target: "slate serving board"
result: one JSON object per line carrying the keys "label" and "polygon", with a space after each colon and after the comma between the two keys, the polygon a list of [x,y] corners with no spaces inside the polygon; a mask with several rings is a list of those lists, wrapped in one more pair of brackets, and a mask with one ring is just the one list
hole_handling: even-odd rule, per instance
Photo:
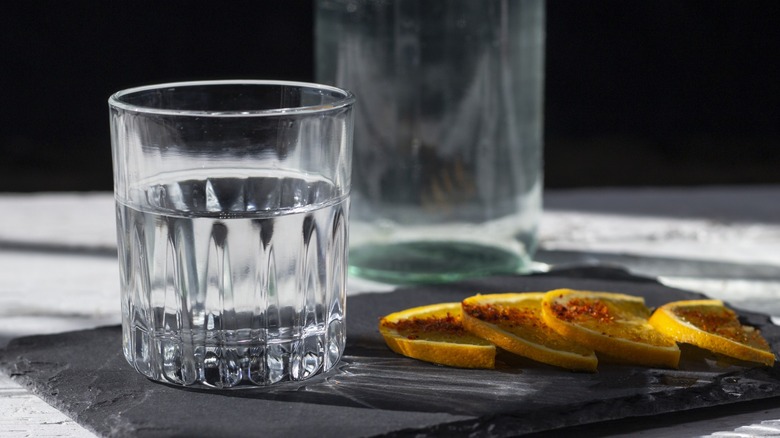
{"label": "slate serving board", "polygon": [[[443,367],[402,357],[389,351],[375,327],[380,316],[408,307],[446,301],[457,301],[476,292],[541,291],[564,287],[643,295],[650,307],[674,300],[696,298],[701,295],[666,287],[648,278],[634,277],[619,269],[579,268],[538,275],[484,278],[446,285],[413,287],[390,293],[360,295],[348,299],[348,340],[344,358],[336,371],[302,385],[218,392],[174,387],[151,382],[130,368],[121,354],[119,327],[16,339],[0,352],[0,368],[85,427],[103,436],[298,436],[312,433],[319,436],[411,436],[431,434],[451,436],[469,435],[512,436],[622,418],[653,415],[780,396],[780,364],[772,368],[754,368],[715,357],[692,347],[684,349],[680,370],[654,369],[601,363],[597,374],[571,372],[504,355],[497,370],[466,370]],[[780,330],[763,315],[739,312],[744,322],[759,327],[775,351],[780,351]]]}

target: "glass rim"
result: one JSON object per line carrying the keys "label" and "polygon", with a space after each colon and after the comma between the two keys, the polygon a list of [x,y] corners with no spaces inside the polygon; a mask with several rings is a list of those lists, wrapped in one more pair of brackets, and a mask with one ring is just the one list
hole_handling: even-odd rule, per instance
{"label": "glass rim", "polygon": [[[128,88],[116,92],[109,97],[108,102],[111,107],[148,114],[209,117],[251,117],[317,113],[330,111],[352,105],[355,101],[355,96],[348,90],[333,86],[309,82],[276,80],[234,79],[225,80],[202,80],[161,83]],[[136,93],[152,90],[198,86],[219,86],[222,85],[290,86],[305,89],[323,90],[342,95],[333,102],[317,105],[284,107],[258,110],[189,110],[169,108],[160,108],[133,104],[123,101],[122,98]]]}

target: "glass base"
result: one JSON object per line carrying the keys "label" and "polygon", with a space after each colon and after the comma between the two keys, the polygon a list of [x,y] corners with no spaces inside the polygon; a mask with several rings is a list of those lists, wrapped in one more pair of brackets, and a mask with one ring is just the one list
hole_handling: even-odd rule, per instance
{"label": "glass base", "polygon": [[446,241],[415,241],[399,243],[367,245],[350,249],[349,262],[349,274],[376,281],[396,284],[433,283],[447,282],[476,277],[499,274],[508,274],[529,272],[531,265],[530,258],[495,247],[473,243]]}

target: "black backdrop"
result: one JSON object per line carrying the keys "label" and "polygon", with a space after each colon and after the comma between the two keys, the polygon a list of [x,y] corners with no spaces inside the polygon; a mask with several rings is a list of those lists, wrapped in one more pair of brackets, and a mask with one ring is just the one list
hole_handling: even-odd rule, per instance
{"label": "black backdrop", "polygon": [[[545,132],[545,180],[548,187],[627,185],[662,185],[780,183],[780,2],[769,0],[656,0],[643,2],[619,0],[548,0]],[[267,78],[313,81],[312,0],[260,1],[76,1],[12,0],[0,8],[0,191],[77,190],[110,190],[112,184],[106,99],[111,92],[128,87],[166,81],[224,78]]]}

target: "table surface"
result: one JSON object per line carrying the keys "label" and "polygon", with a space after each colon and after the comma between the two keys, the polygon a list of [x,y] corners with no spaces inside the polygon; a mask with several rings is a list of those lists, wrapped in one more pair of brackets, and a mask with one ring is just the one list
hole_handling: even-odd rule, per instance
{"label": "table surface", "polygon": [[[545,194],[545,210],[540,231],[540,250],[537,256],[538,270],[561,265],[603,264],[623,266],[634,273],[658,278],[664,284],[705,293],[740,308],[772,315],[774,323],[780,323],[780,191],[780,186],[550,190]],[[32,194],[0,194],[0,348],[14,337],[91,328],[120,323],[113,201],[110,193],[40,193]],[[780,402],[751,403],[718,415],[701,414],[663,424],[649,424],[642,436],[701,436],[736,437],[780,434]],[[0,436],[51,436],[92,437],[92,434],[0,372]],[[393,290],[392,286],[350,278],[348,294]],[[630,436],[614,428],[601,430],[599,424],[588,426],[591,432],[604,436]]]}

